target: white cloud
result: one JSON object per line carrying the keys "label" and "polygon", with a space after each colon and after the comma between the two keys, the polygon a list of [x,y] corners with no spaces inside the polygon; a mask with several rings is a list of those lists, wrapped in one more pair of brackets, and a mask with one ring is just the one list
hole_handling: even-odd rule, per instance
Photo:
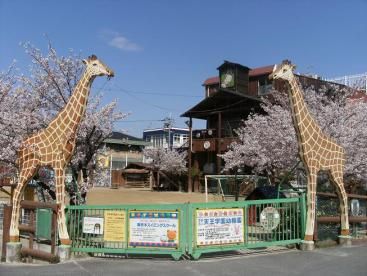
{"label": "white cloud", "polygon": [[115,48],[125,51],[141,51],[142,47],[135,43],[131,41],[119,33],[115,31],[109,30],[104,30],[100,32],[101,38],[106,41],[109,45]]}

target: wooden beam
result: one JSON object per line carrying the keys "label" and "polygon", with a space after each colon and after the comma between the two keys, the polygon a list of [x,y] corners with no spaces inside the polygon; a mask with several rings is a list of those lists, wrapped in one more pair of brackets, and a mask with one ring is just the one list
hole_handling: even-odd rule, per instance
{"label": "wooden beam", "polygon": [[[322,217],[317,217],[317,222],[320,223],[340,223],[341,219],[340,216],[320,216]],[[367,222],[367,216],[353,216],[349,217],[349,223],[354,223]]]}
{"label": "wooden beam", "polygon": [[58,204],[50,203],[37,202],[35,201],[22,200],[20,204],[22,208],[27,209],[31,209],[44,208],[51,209],[55,212],[57,212],[59,207]]}
{"label": "wooden beam", "polygon": [[4,205],[3,222],[3,229],[2,244],[3,244],[2,248],[2,252],[1,261],[4,262],[5,262],[6,258],[6,243],[10,241],[10,235],[9,235],[11,219],[12,210],[12,206],[10,205]]}
{"label": "wooden beam", "polygon": [[[335,197],[335,198],[339,196],[335,193],[318,192],[317,192],[316,196],[327,197]],[[347,194],[348,198],[363,199],[367,199],[367,195],[350,194]]]}
{"label": "wooden beam", "polygon": [[193,184],[192,186],[192,119],[190,116],[189,121],[189,139],[188,156],[188,191],[186,192],[191,193],[193,189],[192,188]]}
{"label": "wooden beam", "polygon": [[220,169],[222,160],[220,159],[222,158],[217,155],[221,153],[221,149],[222,131],[222,113],[220,112],[218,112],[218,121],[217,140],[217,148],[216,165],[216,173],[219,174],[220,174]]}
{"label": "wooden beam", "polygon": [[26,248],[22,248],[21,251],[21,255],[24,257],[28,257],[28,256],[39,259],[49,261],[47,262],[54,263],[58,263],[60,260],[58,256],[54,254],[46,252],[39,250]]}

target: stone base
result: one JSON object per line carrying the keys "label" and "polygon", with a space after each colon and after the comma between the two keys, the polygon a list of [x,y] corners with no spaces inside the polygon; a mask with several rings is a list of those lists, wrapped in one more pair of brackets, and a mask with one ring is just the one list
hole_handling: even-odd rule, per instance
{"label": "stone base", "polygon": [[352,246],[352,237],[350,236],[346,236],[340,235],[342,236],[338,236],[338,240],[339,244],[340,245],[344,247],[348,247]]}
{"label": "stone base", "polygon": [[21,262],[21,252],[22,244],[19,242],[8,242],[6,245],[6,262],[11,263],[17,262]]}
{"label": "stone base", "polygon": [[71,256],[71,246],[69,245],[61,245],[57,247],[59,248],[58,249],[57,254],[60,260],[60,262],[63,262],[69,260]]}
{"label": "stone base", "polygon": [[305,240],[301,241],[300,248],[300,250],[305,251],[311,251],[315,249],[315,246],[314,241],[310,241]]}

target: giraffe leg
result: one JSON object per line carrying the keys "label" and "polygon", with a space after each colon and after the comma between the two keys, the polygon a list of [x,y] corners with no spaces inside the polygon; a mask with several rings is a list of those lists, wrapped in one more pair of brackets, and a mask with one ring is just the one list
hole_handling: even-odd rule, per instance
{"label": "giraffe leg", "polygon": [[18,184],[14,191],[13,198],[12,211],[9,236],[10,234],[10,242],[19,242],[19,216],[21,196],[23,195],[24,190],[26,186],[29,181],[37,171],[37,167],[34,161],[30,162],[27,162],[23,164],[20,172]]}
{"label": "giraffe leg", "polygon": [[348,204],[347,195],[344,186],[343,177],[343,173],[342,169],[338,168],[334,169],[330,172],[330,173],[332,181],[336,187],[336,191],[338,195],[340,204],[341,222],[341,235],[344,236],[348,236],[349,234],[349,227],[348,208]]}
{"label": "giraffe leg", "polygon": [[55,174],[56,201],[59,205],[58,216],[57,214],[58,231],[60,240],[62,245],[70,245],[71,243],[67,229],[66,225],[65,208],[65,185],[64,181],[65,177],[65,172],[63,168],[54,168]]}
{"label": "giraffe leg", "polygon": [[307,193],[307,211],[306,228],[304,240],[307,241],[313,241],[314,239],[314,230],[315,220],[316,204],[315,199],[316,201],[316,192],[317,172],[315,171],[310,171],[308,176]]}

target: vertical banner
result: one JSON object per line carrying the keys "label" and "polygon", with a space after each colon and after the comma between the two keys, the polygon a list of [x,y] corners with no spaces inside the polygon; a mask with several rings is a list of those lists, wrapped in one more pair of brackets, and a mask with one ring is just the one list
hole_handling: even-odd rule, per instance
{"label": "vertical banner", "polygon": [[243,209],[239,208],[232,209],[214,209],[196,210],[196,245],[199,246],[222,245],[228,244],[243,243],[244,241],[244,214]]}
{"label": "vertical banner", "polygon": [[123,210],[106,210],[104,213],[104,240],[107,241],[111,241],[122,242],[126,240],[125,231],[126,220],[125,213],[127,213]]}
{"label": "vertical banner", "polygon": [[129,214],[129,246],[146,247],[154,247],[177,248],[179,245],[179,212],[161,211],[131,211]]}

